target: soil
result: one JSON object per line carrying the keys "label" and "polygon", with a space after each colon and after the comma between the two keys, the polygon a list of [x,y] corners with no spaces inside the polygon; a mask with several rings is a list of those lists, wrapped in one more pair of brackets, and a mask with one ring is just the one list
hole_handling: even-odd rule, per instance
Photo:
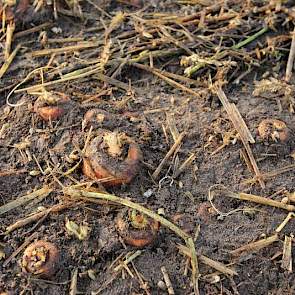
{"label": "soil", "polygon": [[[223,135],[234,130],[232,124],[217,97],[207,92],[200,100],[167,84],[158,77],[132,67],[126,67],[117,78],[141,91],[129,93],[99,82],[93,78],[85,78],[64,83],[49,90],[63,92],[70,97],[68,108],[58,121],[46,122],[35,113],[33,105],[38,97],[24,92],[13,96],[13,102],[23,102],[22,106],[8,107],[5,100],[11,85],[18,83],[32,70],[47,64],[50,57],[35,58],[30,61],[17,57],[1,82],[1,95],[0,126],[7,124],[0,137],[0,206],[47,185],[54,189],[46,198],[20,206],[0,216],[0,243],[6,256],[0,262],[0,291],[12,294],[69,294],[73,272],[78,268],[77,289],[80,294],[167,294],[167,290],[160,287],[163,275],[160,269],[165,265],[176,294],[192,294],[193,290],[190,267],[186,275],[187,258],[179,252],[178,245],[184,242],[166,227],[161,227],[155,242],[141,250],[141,254],[129,266],[132,276],[126,271],[114,272],[118,259],[136,248],[124,244],[116,229],[115,220],[122,206],[81,202],[56,213],[51,213],[41,220],[21,227],[7,234],[6,227],[32,213],[67,200],[62,191],[63,187],[80,183],[92,183],[83,173],[81,164],[68,177],[62,174],[78,163],[89,132],[89,127],[81,128],[84,115],[90,109],[99,108],[113,115],[110,122],[102,122],[99,127],[126,133],[139,144],[144,157],[138,174],[129,184],[107,189],[109,193],[132,200],[156,212],[163,209],[165,218],[174,222],[193,235],[200,228],[195,244],[198,253],[233,267],[239,275],[232,277],[226,276],[200,262],[199,266],[201,275],[199,283],[200,294],[212,295],[223,294],[295,294],[295,275],[281,267],[284,236],[292,236],[295,230],[294,220],[290,221],[280,234],[278,241],[260,251],[247,253],[238,257],[232,257],[231,251],[249,243],[272,235],[289,213],[281,209],[240,201],[223,196],[213,199],[214,204],[222,213],[232,213],[222,217],[214,211],[208,200],[208,192],[211,186],[221,184],[235,192],[244,192],[272,198],[279,201],[294,189],[295,176],[293,170],[265,179],[266,188],[262,189],[257,181],[250,181],[254,175],[248,168],[240,153],[243,145],[239,139],[232,138],[228,145],[213,154],[223,143]],[[276,100],[252,96],[254,75],[250,76],[239,84],[228,84],[225,92],[230,101],[235,103],[255,140],[251,147],[260,171],[266,173],[293,164],[295,117],[287,108],[280,110]],[[59,248],[61,255],[59,268],[53,277],[47,280],[23,274],[20,265],[23,249],[4,267],[3,262],[9,257],[34,233],[38,234],[34,240],[40,239],[52,242]],[[260,139],[257,132],[257,126],[264,118],[275,118],[284,121],[291,131],[287,142],[267,142]],[[54,25],[62,29],[61,37],[81,36],[91,26],[98,23],[98,17],[83,22],[71,17],[61,16]],[[175,119],[177,130],[186,133],[179,150],[164,166],[156,182],[151,176],[174,142],[167,124],[167,115]],[[91,231],[85,240],[79,240],[68,232],[65,226],[67,219],[88,227]],[[193,153],[197,157],[179,176],[174,177],[174,170]],[[105,6],[108,11],[123,9],[130,12],[137,9],[111,2]],[[23,43],[38,38],[38,33],[18,39]],[[55,66],[66,62],[67,54],[58,56]],[[107,89],[111,90],[90,102],[84,101]],[[33,22],[24,22],[18,30],[23,30],[31,26]],[[52,29],[46,29],[49,38],[57,38]],[[33,50],[40,49],[39,42],[33,42]],[[176,11],[177,5],[167,5],[171,11]],[[92,188],[101,189],[101,184],[93,183]],[[68,157],[74,150],[78,159]],[[287,54],[282,61],[282,69],[286,64]],[[159,5],[155,10],[163,11],[165,7]],[[77,58],[86,58],[86,55],[77,54]],[[91,4],[85,8],[90,14]],[[91,136],[96,136],[94,127]]]}

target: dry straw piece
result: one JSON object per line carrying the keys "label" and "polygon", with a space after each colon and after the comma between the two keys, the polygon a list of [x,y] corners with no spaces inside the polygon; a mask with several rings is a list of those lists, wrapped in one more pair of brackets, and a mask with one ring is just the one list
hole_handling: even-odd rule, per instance
{"label": "dry straw piece", "polygon": [[251,252],[256,252],[262,249],[267,247],[275,242],[279,240],[278,234],[274,234],[274,235],[264,239],[250,243],[241,247],[230,252],[233,256],[238,256],[246,252],[248,253]]}
{"label": "dry straw piece", "polygon": [[[243,193],[235,193],[226,188],[225,186],[217,184],[210,187],[208,194],[208,199],[212,205],[213,198],[218,194],[222,194],[223,196],[241,200],[246,201],[254,202],[255,203],[274,207],[283,209],[289,211],[295,211],[295,206],[293,205],[287,204],[277,201],[273,200],[263,197],[251,194]],[[213,208],[219,213],[221,212],[220,211],[216,209],[214,205],[213,206]]]}
{"label": "dry straw piece", "polygon": [[18,207],[23,205],[32,200],[38,198],[42,198],[42,199],[48,196],[52,191],[53,190],[48,188],[48,187],[44,187],[40,189],[26,195],[19,197],[16,199],[6,204],[5,204],[0,207],[0,215],[1,215]]}

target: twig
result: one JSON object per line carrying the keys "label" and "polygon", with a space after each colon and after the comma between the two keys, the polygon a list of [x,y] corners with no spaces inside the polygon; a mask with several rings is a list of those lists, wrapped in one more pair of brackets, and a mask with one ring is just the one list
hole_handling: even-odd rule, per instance
{"label": "twig", "polygon": [[[295,164],[290,164],[272,171],[265,173],[263,173],[259,176],[264,179],[269,179],[278,175],[281,174],[291,171],[295,169]],[[257,176],[253,177],[255,178],[245,180],[244,183],[247,184],[257,181]]]}
{"label": "twig", "polygon": [[14,34],[13,39],[14,41],[17,38],[23,37],[29,34],[31,34],[42,30],[50,27],[54,26],[54,23],[47,22],[38,26],[36,26],[27,30],[21,31]]}
{"label": "twig", "polygon": [[70,52],[79,51],[85,49],[97,47],[99,44],[95,42],[85,42],[85,44],[81,44],[70,46],[63,47],[59,48],[55,48],[38,50],[34,51],[31,53],[32,57],[40,57],[48,55],[66,53]]}
{"label": "twig", "polygon": [[286,82],[289,82],[291,78],[295,55],[295,27],[292,35],[292,39],[291,46],[288,59],[286,70],[285,79]]}
{"label": "twig", "polygon": [[78,269],[76,268],[73,273],[71,281],[69,295],[76,295],[77,293],[77,289],[78,273]]}
{"label": "twig", "polygon": [[6,40],[4,52],[4,58],[5,60],[9,59],[11,48],[12,43],[13,35],[15,28],[15,24],[16,23],[12,22],[7,25],[6,36]]}
{"label": "twig", "polygon": [[250,252],[256,252],[266,247],[279,240],[278,234],[275,234],[267,238],[250,243],[239,248],[230,252],[233,256],[238,256],[245,252],[249,253]]}
{"label": "twig", "polygon": [[26,239],[24,243],[20,246],[5,260],[3,264],[3,267],[5,267],[10,263],[12,259],[16,257],[27,245],[37,237],[38,233],[36,232],[34,232],[31,236]]}
{"label": "twig", "polygon": [[[234,276],[239,274],[234,270],[228,267],[222,263],[211,259],[201,254],[197,254],[198,258],[199,261],[212,268],[226,275]],[[177,247],[183,254],[189,257],[190,257],[190,253],[189,249],[186,246],[179,244],[178,243]]]}
{"label": "twig", "polygon": [[284,220],[277,228],[275,231],[277,233],[281,232],[283,229],[291,219],[295,217],[295,214],[293,212],[289,212],[287,216]]}
{"label": "twig", "polygon": [[44,198],[50,194],[52,190],[47,187],[44,187],[40,189],[21,197],[19,197],[16,199],[8,203],[1,206],[0,209],[0,215],[1,215],[20,206],[21,206],[30,201],[38,197],[40,197]]}
{"label": "twig", "polygon": [[230,268],[219,262],[211,259],[210,258],[203,255],[198,255],[199,261],[213,268],[226,275],[235,276],[233,275],[238,275],[238,273]]}
{"label": "twig", "polygon": [[31,71],[20,83],[16,84],[13,88],[9,93],[6,98],[6,104],[9,106],[14,107],[18,107],[24,104],[25,103],[25,99],[24,101],[20,103],[14,104],[9,101],[9,99],[13,93],[17,91],[16,89],[29,80],[34,73],[42,71],[43,69],[47,69],[47,66],[43,67],[37,68]]}
{"label": "twig", "polygon": [[284,203],[273,200],[263,197],[250,194],[243,193],[239,193],[238,195],[238,199],[248,201],[254,202],[259,204],[271,206],[287,210],[288,211],[293,211],[295,210],[295,206],[293,205],[284,204]]}
{"label": "twig", "polygon": [[116,272],[120,271],[123,267],[122,263],[123,264],[127,265],[131,262],[136,258],[142,254],[142,251],[138,250],[137,251],[133,253],[133,254],[129,256],[120,264],[116,267],[114,269],[115,273]]}
{"label": "twig", "polygon": [[[94,78],[97,78],[99,80],[115,86],[126,91],[128,91],[130,90],[130,86],[129,85],[111,77],[105,75],[101,73],[96,73],[98,74],[95,74]],[[143,95],[144,93],[143,91],[137,88],[135,89],[134,89],[137,94]]]}
{"label": "twig", "polygon": [[198,98],[202,97],[196,92],[189,88],[188,88],[181,84],[175,81],[170,78],[165,76],[162,72],[156,69],[140,64],[136,63],[132,63],[132,65],[136,67],[147,71],[150,72],[159,77],[165,81],[169,84],[178,88],[185,92],[189,93]]}
{"label": "twig", "polygon": [[8,58],[9,59],[6,59],[0,70],[0,80],[6,72],[16,55],[20,49],[22,45],[20,44],[19,43],[13,51]]}
{"label": "twig", "polygon": [[213,87],[213,89],[219,98],[223,105],[227,113],[235,128],[239,134],[241,140],[246,150],[256,176],[262,188],[265,188],[265,185],[258,167],[254,157],[251,149],[249,143],[255,143],[255,141],[235,105],[230,103],[229,102],[225,94],[221,88],[221,87],[216,84]]}
{"label": "twig", "polygon": [[176,171],[174,172],[173,177],[173,178],[177,178],[186,168],[192,164],[192,163],[196,158],[196,156],[194,152],[193,154],[189,155]]}
{"label": "twig", "polygon": [[169,72],[155,68],[149,67],[148,66],[137,63],[132,63],[131,65],[136,67],[140,69],[148,71],[152,73],[155,72],[159,73],[166,77],[183,82],[190,85],[190,84],[193,85],[200,87],[201,86],[205,86],[205,83],[192,79],[189,78],[182,75],[178,75],[174,73]]}
{"label": "twig", "polygon": [[143,276],[137,269],[135,266],[134,262],[132,260],[131,262],[132,266],[137,276],[139,283],[140,283],[140,287],[146,292],[146,295],[151,295],[151,292],[150,294],[148,283],[147,283],[145,278]]}
{"label": "twig", "polygon": [[174,115],[170,114],[171,113],[166,113],[166,118],[167,124],[169,128],[171,134],[173,138],[174,142],[176,142],[180,134],[176,125],[176,124],[175,120]]}
{"label": "twig", "polygon": [[99,11],[104,15],[110,18],[111,18],[111,15],[104,11],[100,6],[96,4],[92,1],[90,0],[85,0],[92,5]]}
{"label": "twig", "polygon": [[285,236],[284,244],[283,249],[283,256],[282,258],[281,267],[286,270],[290,273],[292,273],[292,237]]}
{"label": "twig", "polygon": [[0,171],[0,177],[3,177],[11,175],[16,175],[24,173],[25,173],[29,172],[25,169],[20,169],[18,170],[14,170]]}
{"label": "twig", "polygon": [[170,295],[174,295],[175,294],[171,281],[169,277],[169,275],[164,265],[163,267],[162,265],[161,270],[161,271],[163,275],[164,281],[166,285],[168,294]]}
{"label": "twig", "polygon": [[288,211],[295,211],[295,207],[294,205],[284,204],[284,203],[273,200],[263,197],[251,194],[243,193],[235,193],[229,190],[222,185],[217,184],[219,185],[214,185],[209,188],[209,192],[208,197],[209,201],[212,201],[216,193],[216,192],[223,193],[224,193],[224,196],[236,199],[253,202],[259,204],[270,206],[287,210]]}
{"label": "twig", "polygon": [[179,136],[178,138],[168,152],[160,163],[159,165],[152,175],[152,176],[154,180],[157,179],[163,167],[166,163],[169,158],[171,157],[174,152],[178,147],[181,143],[185,135],[185,132],[182,132]]}
{"label": "twig", "polygon": [[16,90],[12,90],[16,93],[18,93],[26,91],[35,91],[42,88],[42,87],[46,87],[51,86],[69,81],[78,79],[86,77],[102,70],[101,69],[100,67],[96,67],[86,72],[84,72],[80,74],[75,75],[61,78],[62,79],[59,79],[32,86],[24,88],[23,88]]}
{"label": "twig", "polygon": [[245,46],[246,45],[252,42],[259,37],[268,31],[268,27],[265,27],[263,28],[259,31],[253,35],[240,42],[233,46],[232,45],[232,49],[238,49]]}
{"label": "twig", "polygon": [[32,215],[17,221],[11,225],[6,228],[5,234],[8,234],[18,228],[22,227],[31,223],[38,220],[44,216],[48,215],[50,213],[55,213],[63,210],[72,206],[72,203],[67,203],[65,204],[58,204],[48,209],[43,210]]}

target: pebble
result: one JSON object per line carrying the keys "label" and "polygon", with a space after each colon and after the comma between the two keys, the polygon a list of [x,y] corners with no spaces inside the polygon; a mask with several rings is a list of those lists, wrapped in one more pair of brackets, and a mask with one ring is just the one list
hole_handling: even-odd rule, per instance
{"label": "pebble", "polygon": [[161,280],[159,281],[158,281],[157,285],[159,289],[164,290],[168,289],[167,288],[165,283]]}
{"label": "pebble", "polygon": [[153,194],[153,190],[152,189],[148,189],[147,191],[143,193],[143,196],[147,198],[151,197]]}

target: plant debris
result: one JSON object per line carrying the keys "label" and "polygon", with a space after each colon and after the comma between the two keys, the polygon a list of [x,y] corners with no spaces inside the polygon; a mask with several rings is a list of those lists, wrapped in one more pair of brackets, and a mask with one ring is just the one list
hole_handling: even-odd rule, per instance
{"label": "plant debris", "polygon": [[89,235],[90,229],[88,226],[84,225],[79,225],[72,221],[68,220],[67,220],[65,225],[67,232],[71,235],[73,235],[81,241],[87,239]]}
{"label": "plant debris", "polygon": [[[293,1],[222,0],[214,1],[201,0],[153,1],[128,0],[102,1],[57,0],[53,1],[3,0],[0,5],[0,90],[2,101],[0,108],[0,184],[0,293],[28,294],[156,294],[165,292],[169,294],[293,294],[295,289],[292,259],[293,227],[295,210],[294,199],[294,106],[295,10]],[[46,262],[54,266],[52,271],[46,269]],[[35,249],[34,240],[44,243]],[[58,263],[49,261],[55,257]]]}

